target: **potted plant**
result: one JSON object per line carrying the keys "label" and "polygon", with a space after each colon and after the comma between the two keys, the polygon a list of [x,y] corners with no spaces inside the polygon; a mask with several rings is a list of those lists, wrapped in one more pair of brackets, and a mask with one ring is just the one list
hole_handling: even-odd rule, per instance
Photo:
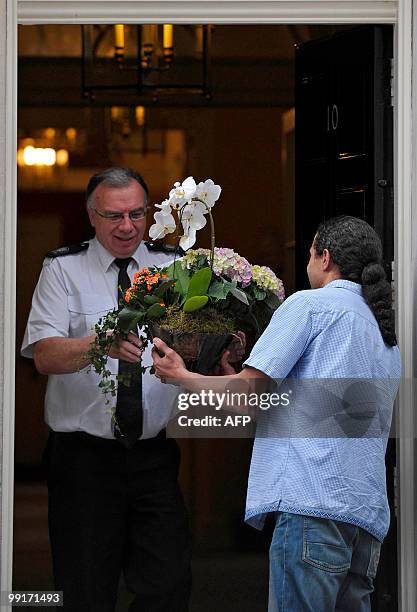
{"label": "potted plant", "polygon": [[[203,373],[209,373],[238,330],[253,331],[257,337],[267,325],[274,311],[284,299],[284,290],[282,282],[269,268],[252,264],[231,249],[215,247],[215,239],[212,209],[222,189],[210,179],[197,185],[192,177],[188,177],[182,184],[176,183],[165,201],[155,206],[160,209],[154,214],[155,223],[150,227],[149,234],[152,239],[157,240],[172,232],[177,232],[177,244],[187,253],[179,259],[176,255],[173,262],[167,268],[144,268],[134,275],[132,286],[126,291],[119,311],[110,312],[96,324],[96,340],[89,353],[90,360],[95,370],[102,375],[101,386],[105,392],[115,393],[116,384],[106,367],[106,358],[112,342],[111,334],[126,335],[139,327],[145,343],[157,335],[181,354],[191,369]],[[207,216],[211,222],[211,249],[191,249],[196,239],[196,232],[207,224]]]}

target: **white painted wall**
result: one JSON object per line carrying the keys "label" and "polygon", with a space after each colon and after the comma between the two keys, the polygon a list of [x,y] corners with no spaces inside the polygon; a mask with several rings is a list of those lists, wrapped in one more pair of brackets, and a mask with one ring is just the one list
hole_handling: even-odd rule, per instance
{"label": "white painted wall", "polygon": [[349,23],[353,22],[372,23],[392,23],[396,18],[397,0],[260,0],[256,2],[249,0],[197,0],[193,2],[186,0],[119,0],[115,2],[111,0],[18,0],[19,23],[45,23],[45,18],[51,23],[136,23],[139,17],[141,23],[169,22],[174,23]]}
{"label": "white painted wall", "polygon": [[397,418],[397,433],[398,437],[397,456],[399,487],[399,587],[401,610],[409,612],[417,609],[416,594],[416,556],[415,527],[416,515],[415,492],[415,436],[414,399],[416,388],[414,381],[417,351],[414,340],[416,307],[414,278],[417,270],[416,261],[417,233],[412,229],[416,222],[417,185],[411,182],[413,143],[412,135],[413,127],[417,125],[417,115],[414,109],[414,123],[412,113],[412,73],[416,74],[416,64],[413,60],[412,50],[413,12],[413,0],[399,0],[397,20],[397,26],[395,30],[395,53],[396,57],[394,98],[395,114],[395,141],[396,243],[396,265],[395,269],[397,322],[398,338],[403,360],[403,381],[400,389]]}
{"label": "white painted wall", "polygon": [[10,588],[11,582],[13,507],[13,466],[14,444],[14,373],[15,329],[15,291],[16,211],[16,165],[15,161],[16,137],[16,3],[12,0],[0,0],[0,391],[1,455],[1,520],[0,524],[1,552],[1,566],[0,571],[1,589]]}
{"label": "white painted wall", "polygon": [[[5,132],[6,112],[5,114],[6,92],[4,86],[0,86],[0,240],[2,240],[4,233],[4,222],[6,203],[5,176],[5,166],[4,162],[5,152]],[[6,61],[6,0],[0,0],[0,84],[5,83]],[[4,255],[0,251],[0,345],[3,346],[4,332],[4,327],[3,318],[1,314],[4,310],[4,297],[5,285],[4,278],[5,274],[4,265]],[[0,432],[2,429],[2,419],[3,413],[2,408],[4,404],[4,379],[0,374]],[[0,350],[0,373],[4,372],[4,353]],[[0,453],[0,468],[3,462],[3,458]],[[3,537],[0,531],[0,539]],[[2,522],[0,519],[0,526]]]}

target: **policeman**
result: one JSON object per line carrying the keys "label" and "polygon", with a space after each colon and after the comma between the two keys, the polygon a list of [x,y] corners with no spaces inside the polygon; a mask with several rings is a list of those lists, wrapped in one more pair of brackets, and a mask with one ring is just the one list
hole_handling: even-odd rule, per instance
{"label": "policeman", "polygon": [[[190,541],[186,511],[178,483],[179,450],[175,440],[166,439],[164,428],[169,419],[176,393],[175,387],[162,384],[148,372],[143,375],[133,405],[136,422],[133,439],[124,433],[116,440],[113,432],[111,415],[98,385],[100,378],[90,367],[86,355],[94,338],[94,325],[100,317],[118,306],[118,287],[124,274],[130,278],[143,266],[160,266],[172,261],[173,253],[142,241],[146,224],[147,187],[142,177],[130,169],[114,167],[92,176],[87,187],[87,210],[91,224],[95,229],[95,239],[48,253],[34,294],[21,355],[34,359],[38,372],[49,375],[45,403],[45,419],[51,431],[45,453],[49,498],[49,521],[55,588],[63,591],[65,612],[114,611],[119,580],[122,570],[128,588],[135,596],[129,609],[151,612],[185,612],[188,608],[190,585]],[[114,342],[107,365],[113,374],[128,364],[152,365],[149,348],[143,351],[139,338],[131,334],[128,340]]]}

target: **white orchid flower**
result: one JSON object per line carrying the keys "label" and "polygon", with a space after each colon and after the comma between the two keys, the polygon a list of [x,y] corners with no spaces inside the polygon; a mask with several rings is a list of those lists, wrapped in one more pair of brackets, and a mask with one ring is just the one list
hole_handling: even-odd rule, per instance
{"label": "white orchid flower", "polygon": [[169,193],[169,202],[171,206],[175,209],[179,209],[183,207],[186,203],[190,201],[195,194],[196,190],[196,184],[194,179],[190,176],[184,180],[181,185],[178,181],[174,184],[174,188]]}
{"label": "white orchid flower", "polygon": [[207,209],[212,208],[220,196],[221,192],[221,187],[215,184],[211,179],[207,179],[204,183],[202,181],[197,185],[195,195],[194,197],[202,200],[205,204],[197,203],[205,215],[208,211]]}
{"label": "white orchid flower", "polygon": [[205,226],[207,222],[200,208],[193,203],[192,204],[188,204],[181,210],[181,222],[184,230],[184,234],[180,240],[180,245],[185,251],[195,243],[197,230],[201,229]]}
{"label": "white orchid flower", "polygon": [[207,221],[202,212],[200,208],[196,207],[194,203],[185,206],[181,212],[181,220],[184,230],[184,231],[188,233],[190,229],[197,230],[202,229],[206,225]]}
{"label": "white orchid flower", "polygon": [[171,215],[172,211],[172,209],[169,200],[165,200],[160,204],[155,204],[156,209],[157,208],[160,208],[163,215]]}
{"label": "white orchid flower", "polygon": [[154,240],[162,238],[167,235],[175,231],[176,227],[176,223],[174,217],[169,213],[167,214],[161,211],[154,213],[154,218],[156,223],[152,225],[149,229],[149,234],[150,238]]}
{"label": "white orchid flower", "polygon": [[179,244],[181,248],[185,251],[186,251],[194,245],[196,241],[196,230],[190,230],[188,234],[184,234],[180,239]]}
{"label": "white orchid flower", "polygon": [[[168,198],[160,204],[154,204],[159,211],[154,214],[155,223],[149,228],[149,236],[153,239],[159,239],[177,230],[177,225],[181,222],[183,229],[183,234],[179,242],[181,247],[185,250],[189,249],[196,241],[196,232],[204,227],[207,222],[205,217],[218,199],[222,191],[220,186],[215,184],[211,179],[201,182],[197,185],[193,177],[189,176],[182,183],[174,182],[174,188],[170,190]],[[173,216],[174,211],[178,221]]]}

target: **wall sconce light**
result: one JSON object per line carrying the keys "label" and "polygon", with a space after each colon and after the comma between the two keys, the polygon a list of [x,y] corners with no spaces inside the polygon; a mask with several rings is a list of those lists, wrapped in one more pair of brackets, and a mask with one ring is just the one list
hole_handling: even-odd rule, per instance
{"label": "wall sconce light", "polygon": [[135,115],[136,123],[138,127],[144,127],[146,118],[146,110],[144,106],[136,106],[135,111]]}
{"label": "wall sconce light", "polygon": [[65,149],[58,149],[56,152],[56,165],[63,167],[63,166],[67,166],[69,163],[69,154],[67,150]]}
{"label": "wall sconce light", "polygon": [[17,163],[20,168],[40,167],[44,168],[57,166],[62,167],[69,165],[70,152],[79,152],[80,148],[79,137],[79,131],[73,127],[65,128],[67,129],[48,127],[46,128],[39,128],[32,130],[30,137],[23,135],[25,130],[22,130],[23,134],[19,137],[19,147],[17,153]]}
{"label": "wall sconce light", "polygon": [[210,58],[212,25],[175,25],[170,24],[150,25],[117,25],[82,25],[82,85],[83,95],[93,100],[100,93],[104,94],[130,92],[136,96],[156,102],[161,95],[168,96],[201,95],[211,100],[210,83]]}
{"label": "wall sconce light", "polygon": [[65,135],[67,140],[70,145],[72,145],[76,144],[77,136],[77,132],[76,128],[70,127],[65,130]]}
{"label": "wall sconce light", "polygon": [[41,167],[64,166],[68,165],[69,159],[69,155],[67,150],[63,149],[56,150],[49,147],[35,147],[31,145],[27,145],[27,146],[19,148],[17,152],[17,162],[20,167],[25,167],[30,166]]}

